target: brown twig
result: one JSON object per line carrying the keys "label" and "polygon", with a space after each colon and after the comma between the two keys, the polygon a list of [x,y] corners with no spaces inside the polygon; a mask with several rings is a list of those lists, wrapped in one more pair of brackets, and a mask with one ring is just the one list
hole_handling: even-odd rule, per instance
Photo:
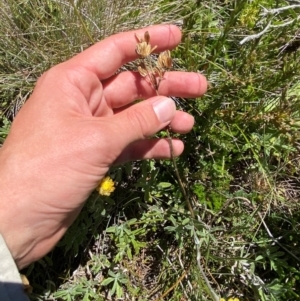
{"label": "brown twig", "polygon": [[171,291],[175,289],[184,278],[187,274],[187,271],[184,271],[182,275],[170,288],[154,301],[158,301],[164,299]]}

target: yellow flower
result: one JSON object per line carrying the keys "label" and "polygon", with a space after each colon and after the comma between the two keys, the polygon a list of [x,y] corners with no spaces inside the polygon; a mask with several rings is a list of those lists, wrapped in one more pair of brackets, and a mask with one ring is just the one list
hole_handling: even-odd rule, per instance
{"label": "yellow flower", "polygon": [[239,299],[237,298],[229,298],[228,301],[239,301]]}
{"label": "yellow flower", "polygon": [[222,298],[221,297],[219,301],[226,301],[226,299]]}
{"label": "yellow flower", "polygon": [[106,177],[102,179],[97,189],[97,190],[101,196],[102,195],[109,196],[115,189],[114,185],[114,181],[108,176],[106,176]]}

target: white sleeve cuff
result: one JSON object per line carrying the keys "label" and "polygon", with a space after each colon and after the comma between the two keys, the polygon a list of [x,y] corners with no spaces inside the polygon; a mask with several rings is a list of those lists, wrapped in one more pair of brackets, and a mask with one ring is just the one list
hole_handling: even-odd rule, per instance
{"label": "white sleeve cuff", "polygon": [[0,233],[0,296],[1,301],[29,301],[29,299],[25,293],[23,288],[23,284],[19,273],[16,265],[6,244],[3,238]]}

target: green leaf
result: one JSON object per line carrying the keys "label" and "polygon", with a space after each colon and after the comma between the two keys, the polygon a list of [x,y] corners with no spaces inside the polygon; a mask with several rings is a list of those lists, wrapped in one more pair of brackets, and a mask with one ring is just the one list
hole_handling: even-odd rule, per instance
{"label": "green leaf", "polygon": [[121,286],[119,285],[117,285],[116,290],[116,292],[117,298],[121,298],[123,295],[123,290]]}
{"label": "green leaf", "polygon": [[190,218],[186,218],[182,221],[182,225],[186,225],[190,222]]}
{"label": "green leaf", "polygon": [[115,233],[116,231],[116,226],[112,226],[108,228],[105,230],[107,233]]}
{"label": "green leaf", "polygon": [[115,278],[106,278],[108,279],[104,279],[101,283],[102,286],[106,286],[115,280],[113,279]]}
{"label": "green leaf", "polygon": [[160,182],[157,186],[159,187],[157,188],[164,189],[168,188],[172,186],[172,184],[167,182]]}

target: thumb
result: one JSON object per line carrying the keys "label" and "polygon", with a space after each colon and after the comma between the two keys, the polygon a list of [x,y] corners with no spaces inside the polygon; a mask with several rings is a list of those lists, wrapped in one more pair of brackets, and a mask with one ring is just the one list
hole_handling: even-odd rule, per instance
{"label": "thumb", "polygon": [[118,137],[122,140],[121,144],[125,147],[129,145],[129,144],[138,140],[144,139],[156,133],[167,126],[172,120],[176,112],[176,106],[174,102],[171,98],[161,96],[157,96],[138,103],[115,115],[114,116],[114,123],[118,129]]}

